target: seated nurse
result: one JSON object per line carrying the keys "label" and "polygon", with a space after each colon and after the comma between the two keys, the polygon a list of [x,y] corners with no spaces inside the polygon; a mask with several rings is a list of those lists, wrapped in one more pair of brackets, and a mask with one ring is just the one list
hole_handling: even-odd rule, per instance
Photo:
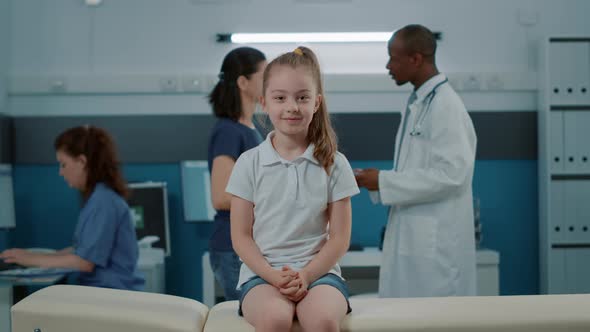
{"label": "seated nurse", "polygon": [[0,254],[0,258],[9,263],[15,263],[25,266],[67,268],[79,270],[79,285],[134,290],[143,290],[144,280],[138,273],[137,267],[138,255],[138,245],[128,206],[125,200],[128,190],[121,173],[114,143],[109,134],[103,129],[90,126],[82,126],[69,129],[59,135],[54,144],[60,169],[59,173],[72,188],[79,190],[83,199],[83,204],[74,233],[72,246],[53,253],[38,253],[20,249],[8,249]]}

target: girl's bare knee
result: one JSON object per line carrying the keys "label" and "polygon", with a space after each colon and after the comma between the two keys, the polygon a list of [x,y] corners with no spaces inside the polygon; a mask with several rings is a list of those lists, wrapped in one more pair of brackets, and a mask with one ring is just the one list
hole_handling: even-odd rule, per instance
{"label": "girl's bare knee", "polygon": [[293,315],[285,312],[268,312],[268,314],[262,316],[255,326],[258,331],[259,327],[261,331],[289,331],[293,323]]}
{"label": "girl's bare knee", "polygon": [[340,321],[333,318],[319,315],[314,317],[308,317],[302,320],[300,317],[299,321],[302,326],[304,331],[332,332],[336,332],[340,331]]}

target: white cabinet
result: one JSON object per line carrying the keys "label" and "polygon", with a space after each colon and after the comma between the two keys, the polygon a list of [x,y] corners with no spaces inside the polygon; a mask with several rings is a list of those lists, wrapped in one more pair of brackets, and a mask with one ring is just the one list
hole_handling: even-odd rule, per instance
{"label": "white cabinet", "polygon": [[568,111],[563,112],[564,132],[563,139],[565,160],[565,169],[566,173],[581,173],[590,171],[590,123],[590,106],[588,110]]}
{"label": "white cabinet", "polygon": [[549,224],[550,242],[552,246],[569,245],[575,245],[582,246],[590,243],[590,180],[552,180],[550,185],[551,191],[550,199],[551,215],[549,219]]}
{"label": "white cabinet", "polygon": [[590,293],[590,250],[581,248],[580,249],[572,248],[566,251],[566,277],[567,293]]}
{"label": "white cabinet", "polygon": [[541,289],[543,293],[590,293],[590,90],[590,38],[559,38],[544,38],[541,48],[538,121],[539,167],[539,212]]}
{"label": "white cabinet", "polygon": [[164,250],[159,248],[141,248],[140,246],[138,264],[138,268],[145,280],[145,284],[144,291],[155,293],[165,293],[165,269]]}
{"label": "white cabinet", "polygon": [[567,286],[568,285],[566,277],[566,255],[569,250],[567,249],[558,249],[556,248],[549,251],[549,256],[547,260],[548,265],[547,274],[547,284],[543,285],[546,293],[555,294],[564,294],[569,293]]}
{"label": "white cabinet", "polygon": [[563,112],[551,112],[550,115],[550,157],[551,171],[555,173],[560,173],[564,171],[565,158],[564,157],[564,127]]}
{"label": "white cabinet", "polygon": [[590,269],[590,250],[583,248],[556,248],[552,251],[551,256],[552,268],[550,269],[549,288],[553,294],[590,293]]}
{"label": "white cabinet", "polygon": [[550,103],[554,105],[570,105],[575,106],[590,102],[590,95],[589,86],[590,79],[588,73],[590,73],[590,43],[587,38],[551,38],[548,45],[549,51],[546,71],[547,69],[550,79],[547,89],[550,96]]}
{"label": "white cabinet", "polygon": [[550,243],[565,243],[566,234],[565,229],[566,229],[565,220],[565,184],[561,181],[554,181],[550,187],[551,193],[550,208],[551,214],[549,218],[549,230],[550,238],[549,236]]}
{"label": "white cabinet", "polygon": [[550,147],[548,158],[549,156],[550,169],[553,174],[573,174],[586,173],[590,172],[590,105],[587,110],[585,109],[568,110],[564,108],[558,111],[550,111],[549,118],[548,143]]}

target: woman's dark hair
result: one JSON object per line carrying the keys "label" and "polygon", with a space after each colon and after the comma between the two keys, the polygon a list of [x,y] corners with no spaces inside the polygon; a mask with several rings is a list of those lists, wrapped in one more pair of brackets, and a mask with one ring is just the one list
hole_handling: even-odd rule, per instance
{"label": "woman's dark hair", "polygon": [[221,118],[229,118],[235,121],[239,119],[242,114],[242,109],[240,91],[237,85],[237,80],[240,76],[244,76],[249,79],[251,75],[258,71],[260,63],[266,60],[265,55],[260,51],[254,48],[248,47],[240,47],[229,52],[224,58],[219,75],[219,80],[209,95],[208,98],[216,117]]}
{"label": "woman's dark hair", "polygon": [[56,151],[61,151],[72,157],[78,157],[83,154],[87,160],[86,168],[87,174],[86,186],[82,191],[83,199],[87,200],[95,188],[97,183],[103,182],[123,198],[127,198],[129,192],[126,184],[121,172],[114,142],[111,136],[103,129],[91,126],[81,126],[68,129],[60,134],[55,140],[54,147]]}

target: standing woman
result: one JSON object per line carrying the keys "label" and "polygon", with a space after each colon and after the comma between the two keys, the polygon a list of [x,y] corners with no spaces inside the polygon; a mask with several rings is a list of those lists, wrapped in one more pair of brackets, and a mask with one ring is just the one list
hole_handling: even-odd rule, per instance
{"label": "standing woman", "polygon": [[57,137],[54,143],[56,154],[60,167],[59,173],[71,187],[80,191],[84,202],[73,237],[73,246],[49,254],[32,252],[22,249],[10,249],[3,252],[0,257],[6,261],[28,266],[70,268],[80,271],[79,280],[80,285],[131,290],[143,290],[144,279],[138,275],[137,265],[138,257],[138,246],[134,227],[131,220],[128,206],[124,198],[129,194],[121,173],[114,143],[109,134],[103,129],[91,126],[81,126],[66,130]]}
{"label": "standing woman", "polygon": [[222,286],[226,300],[238,300],[237,285],[241,263],[232,246],[230,231],[230,207],[231,195],[225,192],[228,181],[235,163],[239,156],[244,152],[260,144],[264,140],[253,124],[253,115],[262,93],[262,78],[266,63],[266,59],[263,53],[256,49],[248,47],[240,47],[229,52],[224,58],[219,76],[219,81],[209,95],[209,99],[214,115],[219,119],[210,133],[208,152],[208,164],[211,177],[212,203],[217,212],[214,219],[214,230],[209,242],[210,262],[216,279]]}

